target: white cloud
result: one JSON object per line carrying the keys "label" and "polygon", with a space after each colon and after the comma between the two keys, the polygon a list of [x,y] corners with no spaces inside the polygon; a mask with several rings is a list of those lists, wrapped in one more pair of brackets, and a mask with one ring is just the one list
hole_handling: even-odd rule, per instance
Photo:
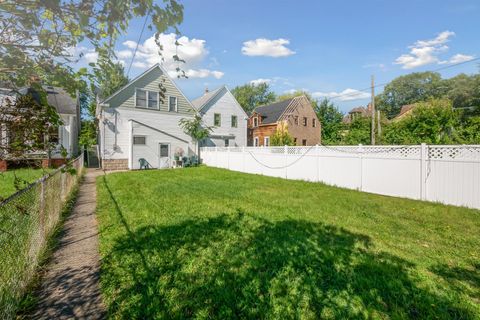
{"label": "white cloud", "polygon": [[96,63],[98,59],[98,53],[93,51],[91,51],[84,54],[84,59],[85,59],[87,63]]}
{"label": "white cloud", "polygon": [[312,93],[312,97],[317,98],[338,98],[338,100],[343,101],[350,101],[364,99],[371,97],[369,93],[360,91],[355,89],[348,88],[340,92],[314,92]]}
{"label": "white cloud", "polygon": [[434,39],[426,40],[419,40],[409,47],[410,51],[408,54],[404,54],[400,56],[395,60],[394,64],[402,65],[402,69],[411,69],[425,65],[432,64],[437,64],[458,63],[468,61],[475,57],[458,53],[447,60],[441,60],[439,57],[440,54],[446,52],[449,48],[446,44],[450,39],[451,37],[455,36],[455,33],[451,31],[443,31],[437,35]]}
{"label": "white cloud", "polygon": [[[185,72],[188,77],[197,78],[214,77],[218,79],[222,77],[224,73],[217,70],[211,70],[200,67],[209,53],[206,47],[206,41],[194,38],[190,39],[185,36],[179,38],[173,33],[168,34],[160,34],[159,41],[163,48],[161,57],[159,54],[159,50],[154,36],[147,39],[141,44],[138,47],[134,62],[132,66],[138,68],[145,69],[157,63],[161,63],[171,76],[176,77],[178,74],[176,70],[177,66]],[[123,58],[128,58],[133,56],[133,50],[138,46],[135,41],[128,40],[122,43],[127,49],[120,50],[116,52],[117,56]],[[185,63],[174,61],[173,55],[178,55],[180,59],[185,60]],[[179,47],[175,46],[175,41],[178,41]]]}
{"label": "white cloud", "polygon": [[251,40],[244,42],[241,50],[244,55],[251,56],[261,56],[278,57],[282,57],[289,56],[295,54],[295,52],[285,46],[291,42],[289,40],[281,38],[274,40],[267,39],[263,38],[259,38],[255,40]]}
{"label": "white cloud", "polygon": [[263,83],[264,83],[268,84],[272,82],[272,79],[264,78],[258,78],[260,79],[251,80],[250,83],[251,84],[255,86],[257,86]]}
{"label": "white cloud", "polygon": [[453,63],[451,64],[466,62],[474,59],[475,57],[471,55],[457,54],[450,58],[449,63]]}

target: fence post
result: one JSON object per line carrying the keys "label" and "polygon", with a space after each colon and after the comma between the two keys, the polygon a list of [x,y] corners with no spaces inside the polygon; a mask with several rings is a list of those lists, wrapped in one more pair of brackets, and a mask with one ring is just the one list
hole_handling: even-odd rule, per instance
{"label": "fence post", "polygon": [[421,144],[420,161],[420,166],[421,164],[420,171],[420,199],[422,200],[426,200],[427,174],[427,157],[428,159],[427,145],[424,143]]}
{"label": "fence post", "polygon": [[218,160],[218,148],[219,147],[215,146],[215,167],[219,167]]}
{"label": "fence post", "polygon": [[363,191],[363,145],[361,144],[359,144],[359,158],[360,164],[359,175],[360,173],[359,180],[359,190],[362,191]]}
{"label": "fence post", "polygon": [[287,171],[288,171],[287,165],[288,161],[288,147],[286,144],[284,147],[285,166],[285,169],[284,167],[285,173],[285,178],[288,179],[288,175]]}
{"label": "fence post", "polygon": [[230,147],[227,147],[227,167],[230,171]]}
{"label": "fence post", "polygon": [[246,172],[245,169],[245,146],[242,146],[242,172]]}
{"label": "fence post", "polygon": [[320,145],[316,144],[315,151],[316,163],[317,171],[316,169],[317,174],[316,177],[317,177],[316,181],[318,182],[320,181],[319,170],[319,163],[320,165],[319,156],[319,146]]}

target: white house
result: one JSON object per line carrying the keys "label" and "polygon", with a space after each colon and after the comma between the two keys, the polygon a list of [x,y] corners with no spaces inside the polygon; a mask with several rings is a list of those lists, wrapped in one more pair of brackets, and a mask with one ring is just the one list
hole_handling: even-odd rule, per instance
{"label": "white house", "polygon": [[[67,158],[71,158],[77,156],[79,152],[78,140],[80,131],[80,106],[78,92],[76,98],[74,98],[62,88],[50,86],[42,86],[45,91],[48,104],[54,107],[63,122],[58,128],[53,128],[48,134],[48,140],[56,146],[50,153],[50,158],[55,160],[55,164],[61,164],[64,160],[61,151],[63,148],[67,153]],[[6,88],[0,88],[0,105],[5,107],[7,103],[7,99],[12,103],[16,100],[18,96],[29,95],[40,104],[39,93],[31,87],[25,87],[18,90],[14,90]],[[8,122],[0,123],[0,144],[7,146],[12,138],[9,128]],[[47,153],[42,149],[37,151],[31,151],[27,154],[23,155],[21,159],[47,159]],[[8,154],[4,155],[0,154],[0,158],[11,158]]]}
{"label": "white house", "polygon": [[204,95],[192,101],[193,105],[201,115],[204,123],[208,126],[214,126],[213,130],[209,137],[201,143],[204,146],[247,146],[247,124],[248,116],[232,94],[226,86],[223,86],[210,92],[207,89]]}
{"label": "white house", "polygon": [[97,117],[99,121],[99,141],[102,166],[105,170],[118,169],[140,169],[140,159],[145,159],[152,168],[167,168],[173,166],[174,154],[183,154],[183,156],[192,156],[196,149],[191,137],[185,134],[179,124],[180,119],[191,119],[195,113],[195,109],[162,67],[156,64],[109,97],[97,104]]}

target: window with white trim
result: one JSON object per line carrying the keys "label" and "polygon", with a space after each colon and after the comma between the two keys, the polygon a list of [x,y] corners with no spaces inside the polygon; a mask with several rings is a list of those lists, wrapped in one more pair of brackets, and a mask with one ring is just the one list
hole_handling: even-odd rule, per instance
{"label": "window with white trim", "polygon": [[316,120],[314,117],[312,120],[312,127],[316,127]]}
{"label": "window with white trim", "polygon": [[135,94],[135,106],[139,108],[155,109],[158,110],[159,108],[159,93],[157,92],[140,89],[137,88]]}
{"label": "window with white trim", "polygon": [[254,118],[253,119],[253,127],[257,127],[258,125],[258,118],[256,117]]}
{"label": "window with white trim", "polygon": [[260,138],[256,137],[254,139],[254,144],[255,148],[257,146],[259,146],[259,139]]}
{"label": "window with white trim", "polygon": [[133,144],[136,145],[145,145],[146,143],[146,136],[133,136]]}
{"label": "window with white trim", "polygon": [[269,136],[265,136],[267,137],[264,137],[264,146],[268,147],[270,144],[270,140]]}
{"label": "window with white trim", "polygon": [[169,99],[169,112],[178,112],[178,101],[177,97],[173,96],[170,96]]}
{"label": "window with white trim", "polygon": [[231,126],[232,128],[236,128],[238,125],[237,117],[236,115],[232,115],[231,118]]}
{"label": "window with white trim", "polygon": [[214,113],[214,126],[219,127],[221,126],[221,114],[219,113]]}

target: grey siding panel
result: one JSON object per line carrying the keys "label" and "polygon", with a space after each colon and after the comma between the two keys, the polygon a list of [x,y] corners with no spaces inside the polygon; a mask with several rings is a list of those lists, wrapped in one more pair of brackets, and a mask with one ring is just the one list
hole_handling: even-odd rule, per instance
{"label": "grey siding panel", "polygon": [[178,114],[194,114],[194,110],[180,91],[176,87],[172,80],[167,75],[163,74],[160,68],[156,68],[146,74],[135,82],[135,83],[121,91],[117,95],[110,99],[109,103],[110,107],[117,108],[117,107],[130,108],[135,108],[135,89],[138,88],[156,92],[160,92],[159,85],[162,83],[166,90],[164,101],[159,101],[160,107],[160,111],[164,111],[168,112],[168,97],[173,96],[177,97],[178,105]]}

